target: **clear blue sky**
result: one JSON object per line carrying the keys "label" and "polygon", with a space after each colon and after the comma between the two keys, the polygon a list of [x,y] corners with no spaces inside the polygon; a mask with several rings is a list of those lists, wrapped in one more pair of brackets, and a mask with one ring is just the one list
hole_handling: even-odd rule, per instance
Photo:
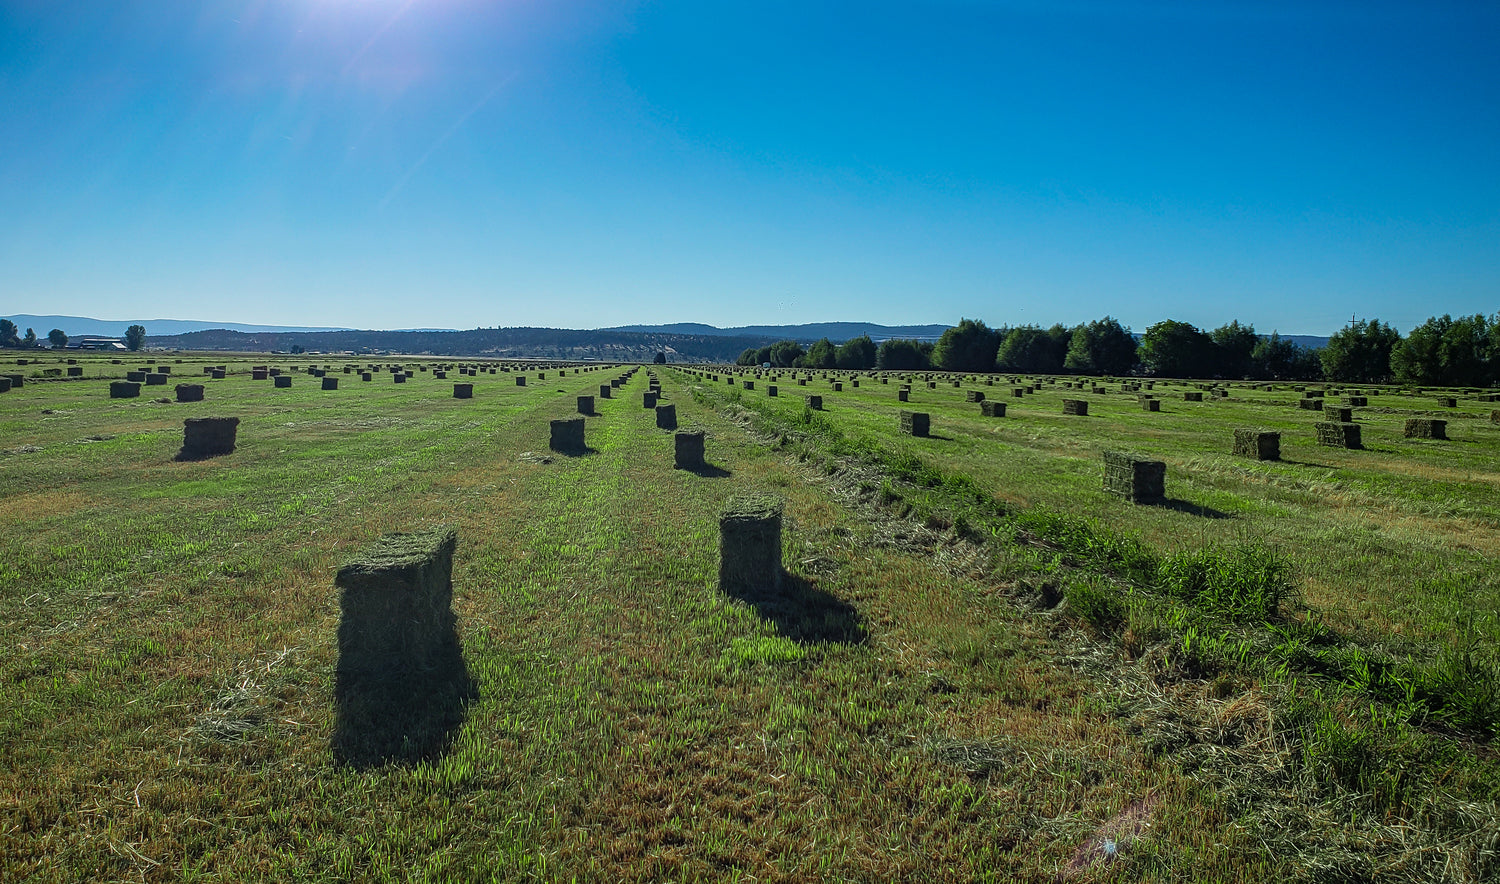
{"label": "clear blue sky", "polygon": [[1500,310],[1500,3],[1254,2],[796,2],[481,0],[0,0],[0,313],[64,313],[114,319],[161,317],[372,328],[543,325],[582,327],[696,320],[722,326],[809,321],[1075,323],[1111,314],[1138,330],[1168,317],[1210,328],[1236,318],[1267,332],[1328,334],[1354,314],[1408,328],[1430,316]]}

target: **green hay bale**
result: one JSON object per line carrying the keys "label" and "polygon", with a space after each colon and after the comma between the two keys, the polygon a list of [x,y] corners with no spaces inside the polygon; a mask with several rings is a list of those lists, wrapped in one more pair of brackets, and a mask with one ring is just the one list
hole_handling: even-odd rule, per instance
{"label": "green hay bale", "polygon": [[141,384],[129,381],[115,381],[110,383],[110,398],[137,398],[140,394]]}
{"label": "green hay bale", "polygon": [[453,398],[460,399],[473,399],[474,384],[470,383],[455,383],[453,386]]}
{"label": "green hay bale", "polygon": [[1184,391],[1183,395],[1184,401],[1197,402],[1203,402],[1203,395],[1201,391]]}
{"label": "green hay bale", "polygon": [[1062,413],[1065,415],[1071,415],[1086,416],[1088,413],[1088,404],[1087,400],[1066,399],[1062,399]]}
{"label": "green hay bale", "polygon": [[518,387],[522,387],[526,386],[526,377],[523,375],[518,375],[515,379],[515,385]]}
{"label": "green hay bale", "polygon": [[1004,417],[1006,413],[1006,403],[998,400],[984,400],[979,403],[981,406],[981,414],[986,417]]}
{"label": "green hay bale", "polygon": [[273,383],[275,388],[290,388],[292,385],[292,378],[288,375],[278,375],[273,377]]}
{"label": "green hay bale", "polygon": [[387,534],[340,567],[335,578],[340,604],[337,671],[339,675],[382,678],[430,670],[443,648],[453,624],[451,569],[457,541],[456,528],[444,526],[420,532]]}
{"label": "green hay bale", "polygon": [[1297,401],[1300,409],[1304,410],[1323,411],[1323,400],[1319,399],[1302,399]]}
{"label": "green hay bale", "polygon": [[783,506],[781,501],[771,497],[752,496],[732,498],[721,512],[719,519],[721,537],[719,582],[720,590],[729,595],[740,597],[775,591],[780,588],[782,578],[781,541]]}
{"label": "green hay bale", "polygon": [[180,384],[175,386],[175,394],[177,402],[192,402],[203,401],[204,397],[204,386],[200,384]]}
{"label": "green hay bale", "polygon": [[1359,395],[1351,395],[1343,398],[1343,405],[1350,407],[1367,407],[1368,403],[1368,397]]}
{"label": "green hay bale", "polygon": [[1234,432],[1234,442],[1233,453],[1237,455],[1259,460],[1279,460],[1279,445],[1280,433],[1246,428],[1236,428]]}
{"label": "green hay bale", "polygon": [[321,389],[325,391],[336,391],[339,386],[339,378],[335,377],[330,377],[325,374],[321,379]]}
{"label": "green hay bale", "polygon": [[930,433],[930,414],[903,410],[899,412],[901,433],[918,437],[927,437]]}
{"label": "green hay bale", "polygon": [[393,384],[405,384],[409,376],[403,372],[397,372],[392,375]]}
{"label": "green hay bale", "polygon": [[1318,444],[1330,447],[1357,449],[1361,448],[1361,429],[1359,424],[1344,422],[1320,421],[1315,424],[1316,434]]}
{"label": "green hay bale", "polygon": [[180,461],[194,461],[229,454],[235,450],[239,417],[221,417],[217,418],[191,418],[184,421],[184,443],[174,459]]}
{"label": "green hay bale", "polygon": [[1336,406],[1325,402],[1324,406],[1322,410],[1326,420],[1335,422],[1346,423],[1352,421],[1352,408],[1340,406]]}
{"label": "green hay bale", "polygon": [[643,402],[643,407],[647,409],[654,409],[657,405],[657,394],[649,391],[644,393],[642,398]]}
{"label": "green hay bale", "polygon": [[1403,433],[1405,438],[1418,438],[1423,439],[1446,440],[1446,420],[1440,419],[1412,418],[1405,421]]}
{"label": "green hay bale", "polygon": [[1138,504],[1158,504],[1165,499],[1164,482],[1166,466],[1164,462],[1151,460],[1116,451],[1105,451],[1103,455],[1104,463],[1104,490],[1122,496]]}
{"label": "green hay bale", "polygon": [[805,398],[807,407],[813,410],[822,410],[823,406],[823,403],[821,395],[807,395]]}
{"label": "green hay bale", "polygon": [[1139,401],[1143,410],[1149,412],[1160,412],[1160,400],[1152,398],[1141,398]]}
{"label": "green hay bale", "polygon": [[674,434],[674,469],[700,470],[704,467],[705,435],[704,431],[682,431]]}
{"label": "green hay bale", "polygon": [[965,394],[966,402],[973,403],[977,403],[985,401],[985,395],[982,391],[974,390],[967,390]]}
{"label": "green hay bale", "polygon": [[842,392],[843,388],[842,383],[838,382],[834,382],[832,385],[832,390],[835,392]]}
{"label": "green hay bale", "polygon": [[615,386],[608,384],[600,385],[599,390],[599,399],[608,399],[612,398],[612,391]]}
{"label": "green hay bale", "polygon": [[898,390],[898,401],[903,402],[908,402],[910,399],[910,390],[903,388]]}
{"label": "green hay bale", "polygon": [[[257,380],[261,381],[266,380],[269,376],[269,371],[266,369],[252,369],[252,380]],[[127,380],[129,377],[130,373],[127,373]]]}
{"label": "green hay bale", "polygon": [[594,415],[595,399],[592,395],[581,395],[577,397],[577,409],[578,413],[586,415]]}
{"label": "green hay bale", "polygon": [[169,377],[166,373],[148,373],[145,377],[145,382],[147,386],[166,385]]}
{"label": "green hay bale", "polygon": [[4,377],[10,381],[10,385],[12,389],[15,389],[24,387],[24,375],[19,373],[5,374]]}
{"label": "green hay bale", "polygon": [[584,434],[585,422],[583,418],[551,420],[549,446],[551,450],[567,453],[574,453],[586,450]]}
{"label": "green hay bale", "polygon": [[656,405],[655,408],[656,426],[661,429],[675,430],[677,427],[677,419],[674,404]]}
{"label": "green hay bale", "polygon": [[778,389],[777,385],[767,385],[767,393],[768,397],[778,397]]}
{"label": "green hay bale", "polygon": [[1015,387],[1010,391],[1013,398],[1023,398],[1025,394],[1025,389],[1020,387]]}

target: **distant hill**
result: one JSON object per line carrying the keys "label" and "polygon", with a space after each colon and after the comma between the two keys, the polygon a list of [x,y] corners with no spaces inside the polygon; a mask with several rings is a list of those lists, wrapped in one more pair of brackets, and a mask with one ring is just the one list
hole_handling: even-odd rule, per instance
{"label": "distant hill", "polygon": [[39,336],[44,337],[50,329],[59,328],[71,337],[90,335],[122,337],[130,325],[140,324],[146,328],[148,335],[173,335],[213,329],[224,329],[242,332],[315,332],[336,331],[344,329],[321,327],[290,327],[204,321],[159,319],[114,321],[72,316],[19,314],[5,317],[15,323],[20,329],[33,328]]}
{"label": "distant hill", "polygon": [[794,325],[757,326],[721,328],[699,323],[679,323],[663,325],[637,325],[607,328],[599,331],[646,333],[668,333],[710,336],[771,338],[775,340],[792,340],[802,342],[812,342],[824,337],[838,343],[866,334],[877,341],[893,338],[928,340],[936,340],[951,326],[943,324],[904,326],[890,326],[861,322],[825,322]]}
{"label": "distant hill", "polygon": [[[1281,339],[1293,343],[1300,347],[1308,349],[1320,349],[1326,346],[1329,340],[1328,336],[1296,335],[1280,335]],[[1262,337],[1270,337],[1267,335],[1262,335]]]}

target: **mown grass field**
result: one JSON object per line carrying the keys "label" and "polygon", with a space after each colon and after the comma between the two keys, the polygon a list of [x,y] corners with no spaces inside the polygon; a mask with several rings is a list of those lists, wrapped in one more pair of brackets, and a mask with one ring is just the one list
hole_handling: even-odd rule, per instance
{"label": "mown grass field", "polygon": [[[785,880],[1489,880],[1500,874],[1500,760],[1495,753],[1500,431],[1485,405],[1380,393],[1355,415],[1365,428],[1365,450],[1320,448],[1293,391],[1235,389],[1228,399],[1189,404],[1160,382],[1161,413],[1143,413],[1133,396],[1043,389],[1015,400],[1005,379],[977,389],[1007,399],[1009,415],[984,419],[958,388],[918,384],[904,406],[891,383],[778,379],[779,397],[677,367],[653,368],[683,427],[707,431],[710,472],[672,470],[672,437],[642,405],[644,367],[587,419],[587,456],[548,454],[548,425],[625,368],[552,370],[362,382],[326,357],[277,357],[269,365],[333,364],[342,388],[328,392],[298,371],[289,390],[249,378],[250,359],[185,355],[171,381],[206,384],[206,401],[109,400],[106,380],[145,360],[82,357],[83,380],[31,378],[0,400],[0,623],[11,638],[0,665],[0,880]],[[331,750],[338,565],[382,533],[442,524],[458,527],[454,603],[465,663],[478,691],[443,750],[421,763],[340,765]],[[786,499],[784,596],[737,598],[719,592],[717,514],[727,498],[753,491]],[[1168,506],[1132,506],[1100,490],[1103,449],[1126,448],[1166,460]],[[175,463],[184,417],[239,416],[239,449],[208,461]],[[1282,462],[1250,462],[1227,453],[1235,426],[1282,429]],[[1400,421],[1414,412],[1444,413],[1451,442],[1404,440]],[[898,435],[901,407],[932,413],[933,439]],[[1272,613],[1241,603],[1277,580]],[[1088,417],[1062,416],[1062,396],[1089,399]],[[474,382],[474,400],[452,399],[452,382]],[[206,363],[228,365],[227,379],[201,380]],[[806,392],[824,396],[825,412],[804,408]]]}

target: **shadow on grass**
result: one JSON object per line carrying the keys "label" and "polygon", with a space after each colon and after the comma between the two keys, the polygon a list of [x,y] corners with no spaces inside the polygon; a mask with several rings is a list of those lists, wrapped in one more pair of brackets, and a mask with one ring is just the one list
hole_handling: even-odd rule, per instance
{"label": "shadow on grass", "polygon": [[443,647],[434,654],[428,668],[419,671],[376,673],[338,671],[335,678],[335,722],[331,745],[336,762],[359,769],[391,764],[411,765],[438,760],[446,753],[458,728],[463,724],[466,707],[479,693],[464,661],[455,628],[450,630]]}
{"label": "shadow on grass", "polygon": [[758,614],[771,622],[781,636],[803,644],[827,643],[863,644],[868,638],[862,617],[852,605],[817,587],[811,579],[782,570],[779,588],[750,590],[730,594],[755,608]]}
{"label": "shadow on grass", "polygon": [[724,478],[732,475],[731,471],[705,462],[705,463],[697,467],[681,467],[677,468],[704,478]]}
{"label": "shadow on grass", "polygon": [[947,436],[936,433],[930,433],[920,438],[934,439],[933,440],[952,442],[955,441],[955,437]]}
{"label": "shadow on grass", "polygon": [[1233,515],[1213,508],[1192,503],[1185,500],[1168,498],[1155,505],[1171,510],[1210,519],[1232,519]]}
{"label": "shadow on grass", "polygon": [[1318,469],[1332,470],[1337,468],[1331,465],[1308,461],[1301,461],[1293,459],[1281,458],[1279,462],[1287,465],[1300,466]]}
{"label": "shadow on grass", "polygon": [[580,448],[569,448],[565,449],[555,448],[549,448],[550,453],[566,457],[584,457],[598,454],[599,450],[586,445]]}

